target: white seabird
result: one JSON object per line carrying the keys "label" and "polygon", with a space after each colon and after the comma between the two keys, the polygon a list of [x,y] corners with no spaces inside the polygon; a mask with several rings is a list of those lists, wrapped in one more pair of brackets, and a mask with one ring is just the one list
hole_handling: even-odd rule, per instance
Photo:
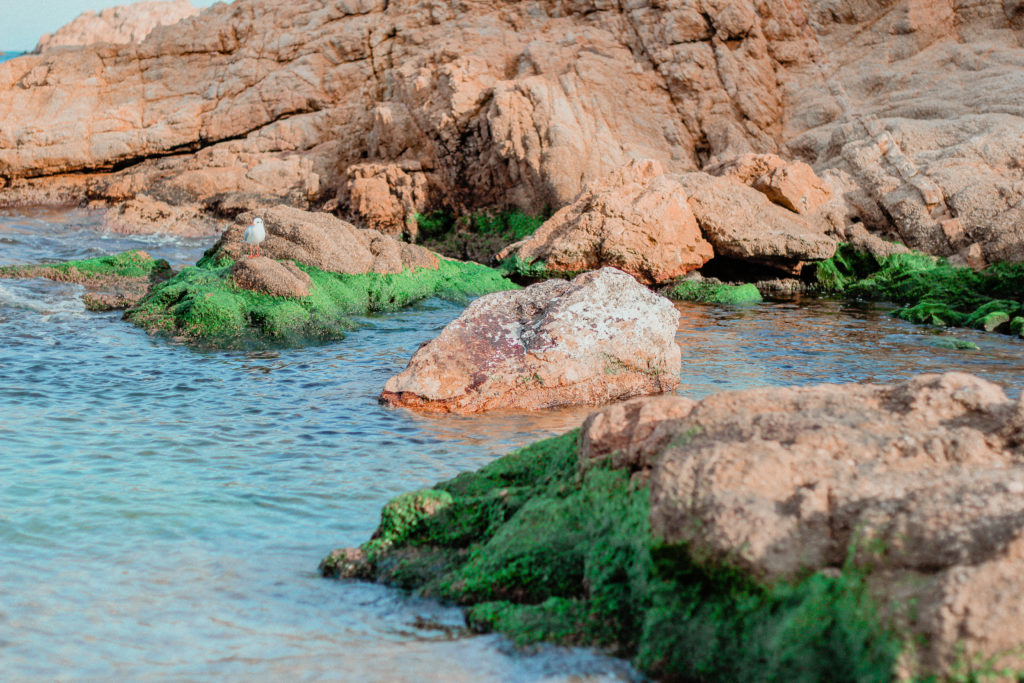
{"label": "white seabird", "polygon": [[255,247],[255,255],[260,256],[260,250],[259,245],[266,238],[266,233],[263,221],[261,217],[256,217],[250,225],[245,230],[243,236],[243,241],[249,245],[249,257],[253,258],[253,247]]}

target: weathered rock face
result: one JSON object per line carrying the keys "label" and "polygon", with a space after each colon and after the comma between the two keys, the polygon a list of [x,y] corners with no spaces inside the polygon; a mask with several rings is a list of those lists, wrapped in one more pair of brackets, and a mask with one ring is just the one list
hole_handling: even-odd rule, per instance
{"label": "weathered rock face", "polygon": [[436,255],[421,247],[399,241],[373,230],[362,230],[329,214],[303,211],[282,205],[256,213],[250,212],[240,214],[237,223],[228,228],[214,248],[215,255],[223,254],[237,261],[247,253],[247,247],[242,239],[245,228],[257,214],[263,218],[267,235],[260,251],[271,260],[293,260],[328,272],[345,273],[398,273],[406,269],[430,268],[437,269],[439,261]]}
{"label": "weathered rock face", "polygon": [[826,233],[826,226],[822,221],[811,222],[788,210],[769,201],[765,194],[725,177],[716,177],[703,173],[688,173],[677,176],[704,236],[712,244],[716,255],[766,264],[798,273],[803,261],[826,259],[834,254],[838,240]]}
{"label": "weathered rock face", "polygon": [[157,233],[172,234],[184,237],[199,237],[217,235],[224,229],[222,223],[203,213],[193,206],[174,206],[145,195],[141,194],[115,207],[110,208],[106,213],[103,226],[110,231],[126,234],[153,234]]}
{"label": "weathered rock face", "polygon": [[232,277],[235,284],[245,289],[283,297],[309,297],[311,280],[308,275],[291,262],[279,262],[266,257],[238,259],[232,268]]}
{"label": "weathered rock face", "polygon": [[387,381],[381,400],[389,404],[440,412],[474,412],[498,408],[539,409],[562,405],[599,403],[631,396],[668,391],[678,384],[681,353],[674,340],[679,314],[668,300],[655,295],[620,270],[606,268],[578,276],[573,281],[549,280],[518,291],[503,292],[478,298],[436,338],[419,349],[403,372]]}
{"label": "weathered rock face", "polygon": [[[410,231],[410,215],[427,209],[514,206],[531,213],[568,204],[587,184],[638,158],[655,158],[671,173],[691,171],[742,155],[773,153],[808,162],[842,201],[841,215],[920,249],[965,260],[1024,259],[1024,193],[1019,166],[1024,151],[1021,97],[1024,26],[1016,0],[805,0],[682,0],[672,3],[638,0],[627,7],[551,0],[506,4],[471,2],[454,10],[415,0],[347,0],[343,2],[238,0],[171,27],[158,28],[140,45],[104,45],[19,58],[0,65],[0,194],[0,203],[83,195],[123,200],[143,191],[166,203],[200,202],[225,193],[261,193],[298,206],[330,203],[368,227]],[[799,210],[805,183],[788,171],[765,189]],[[70,173],[59,181],[32,178]]]}
{"label": "weathered rock face", "polygon": [[99,12],[87,11],[53,33],[41,37],[34,51],[38,53],[58,46],[83,46],[98,43],[140,43],[156,26],[171,25],[185,18],[198,14],[199,10],[187,0],[138,1],[132,4],[107,8]]}
{"label": "weathered rock face", "polygon": [[608,266],[616,267],[649,285],[667,282],[698,268],[713,257],[712,247],[702,236],[679,183],[664,174],[664,168],[656,161],[646,160],[632,162],[616,172],[589,185],[571,204],[557,212],[530,237],[507,248],[497,255],[499,260],[514,256],[527,263],[542,262],[548,272],[576,273]]}
{"label": "weathered rock face", "polygon": [[[768,388],[718,394],[699,402],[670,397],[610,407],[588,419],[582,435],[581,465],[607,457],[650,476],[652,532],[669,543],[684,542],[695,557],[737,565],[764,579],[790,578],[807,571],[836,570],[849,560],[869,570],[869,583],[887,610],[913,632],[926,637],[915,664],[927,671],[947,671],[961,653],[971,662],[995,656],[995,669],[1008,665],[1019,668],[1024,618],[1024,579],[1019,571],[1024,545],[1024,400],[1009,400],[998,386],[966,374],[925,375],[893,385],[827,385],[799,388]],[[907,604],[915,605],[916,614],[899,612]]]}
{"label": "weathered rock face", "polygon": [[798,161],[786,161],[774,154],[744,154],[704,169],[711,175],[726,177],[750,186],[764,193],[773,202],[800,214],[809,214],[832,199],[832,192],[808,164]]}

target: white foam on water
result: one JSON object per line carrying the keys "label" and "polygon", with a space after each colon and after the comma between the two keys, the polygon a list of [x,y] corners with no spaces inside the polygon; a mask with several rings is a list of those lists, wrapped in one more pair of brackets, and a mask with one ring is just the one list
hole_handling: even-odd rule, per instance
{"label": "white foam on water", "polygon": [[0,282],[0,308],[30,311],[42,315],[45,321],[55,316],[80,315],[85,313],[86,309],[80,295],[84,289],[79,285],[62,284],[41,287],[37,281],[28,280],[23,282]]}

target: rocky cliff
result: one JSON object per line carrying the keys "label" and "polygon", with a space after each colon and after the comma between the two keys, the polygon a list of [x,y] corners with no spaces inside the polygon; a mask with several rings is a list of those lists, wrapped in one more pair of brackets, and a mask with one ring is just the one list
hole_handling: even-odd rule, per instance
{"label": "rocky cliff", "polygon": [[79,46],[100,43],[139,43],[157,26],[174,24],[184,18],[198,14],[199,10],[187,0],[158,0],[138,2],[132,4],[107,8],[99,12],[87,11],[52,34],[46,34],[40,38],[34,51],[38,53],[60,46]]}
{"label": "rocky cliff", "polygon": [[25,57],[0,64],[0,202],[94,198],[121,200],[143,193],[173,204],[196,203],[230,212],[240,203],[282,199],[295,205],[317,204],[382,230],[415,232],[414,213],[428,209],[509,206],[535,212],[563,207],[588,183],[637,158],[653,159],[675,174],[719,166],[744,153],[772,153],[810,163],[840,200],[826,219],[837,230],[854,220],[914,247],[976,264],[999,259],[1024,260],[1021,214],[1024,209],[1022,110],[1024,4],[1018,0],[665,0],[441,3],[411,0],[301,0],[284,5],[263,0],[237,0],[170,27],[156,28],[142,44],[102,45]]}

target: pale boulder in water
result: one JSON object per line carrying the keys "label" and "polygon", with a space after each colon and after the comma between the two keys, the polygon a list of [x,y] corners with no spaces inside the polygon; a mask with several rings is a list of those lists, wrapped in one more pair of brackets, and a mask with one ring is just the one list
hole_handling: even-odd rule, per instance
{"label": "pale boulder in water", "polygon": [[500,408],[539,409],[565,405],[595,404],[633,396],[669,391],[680,383],[681,352],[674,340],[680,314],[667,299],[655,295],[626,274],[610,267],[565,281],[549,280],[518,291],[501,292],[478,298],[436,338],[419,348],[404,371],[388,380],[381,398],[385,403],[437,412],[468,413]]}

